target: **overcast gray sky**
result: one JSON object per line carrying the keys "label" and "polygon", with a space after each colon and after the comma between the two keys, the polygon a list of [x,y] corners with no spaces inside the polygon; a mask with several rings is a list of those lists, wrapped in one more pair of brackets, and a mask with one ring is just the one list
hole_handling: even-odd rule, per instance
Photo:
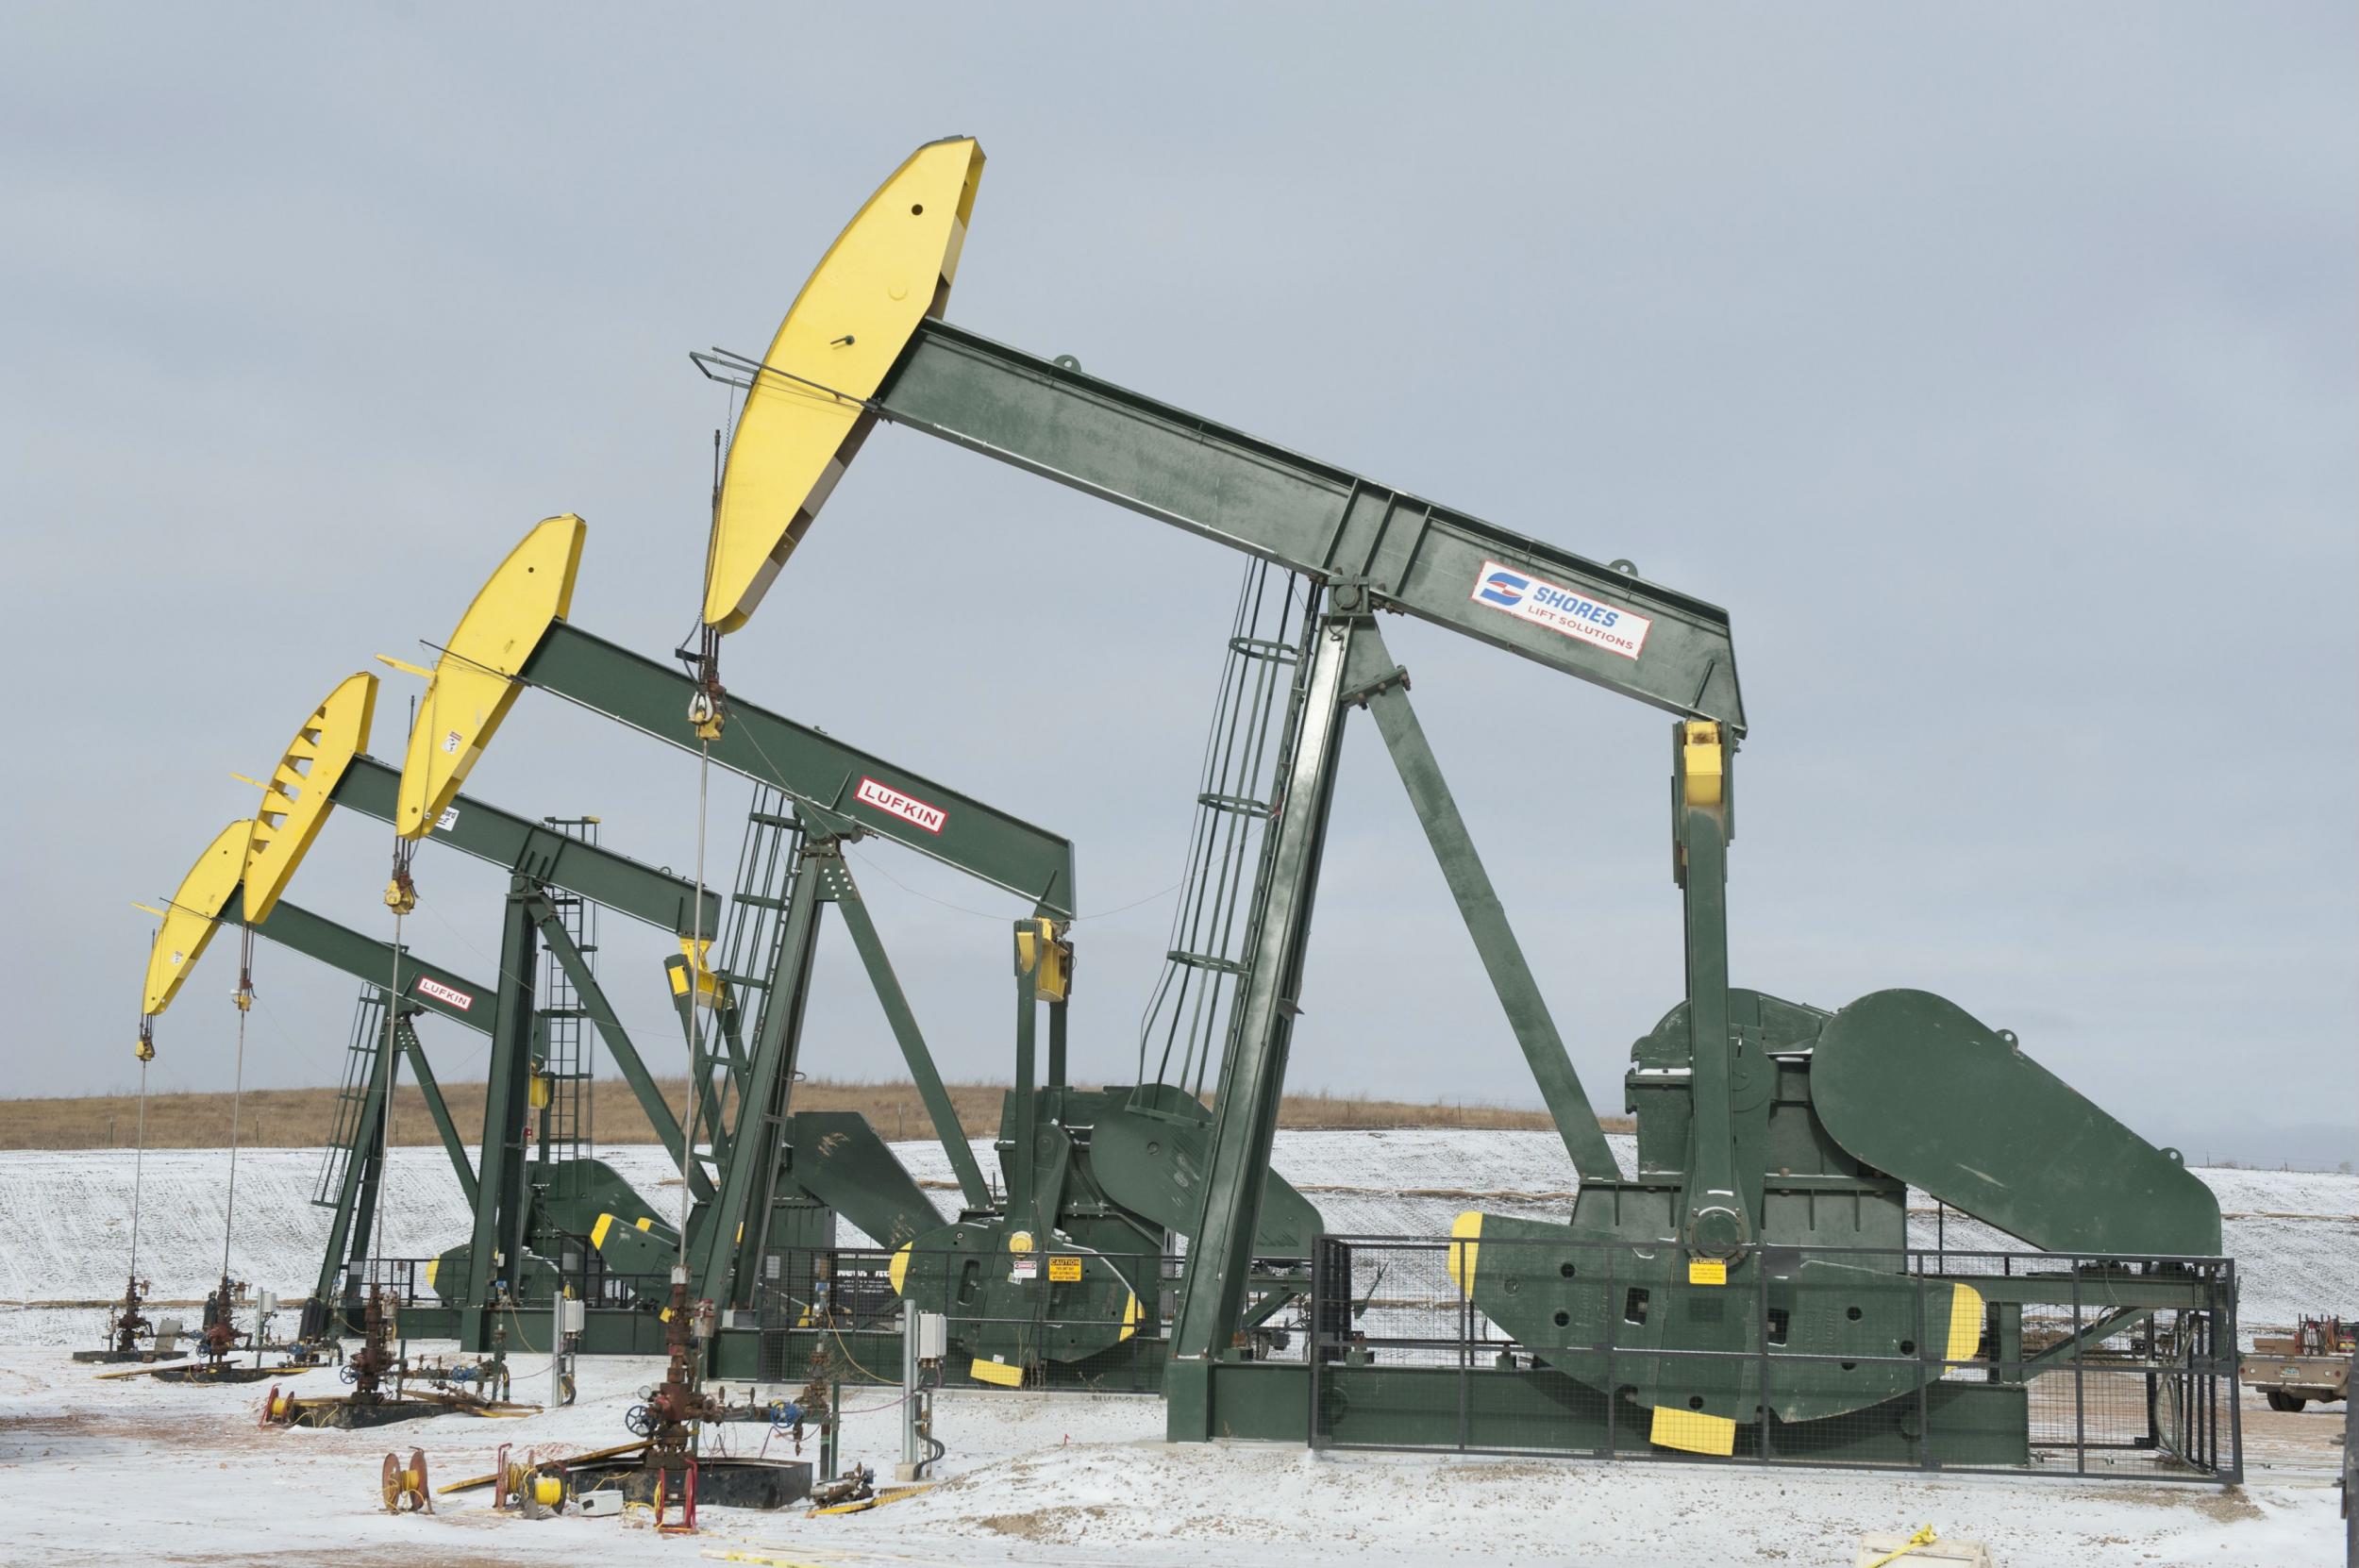
{"label": "overcast gray sky", "polygon": [[[710,343],[757,351],[836,229],[916,142],[972,133],[989,154],[952,319],[1268,437],[1728,606],[1748,699],[1730,930],[1737,982],[1827,1007],[1896,984],[1946,993],[2144,1132],[2201,1157],[2331,1161],[2359,1153],[2354,301],[2354,14],[2348,6],[1163,8],[104,7],[8,5],[0,29],[0,448],[8,684],[5,1076],[9,1093],[125,1088],[149,923],[128,902],[165,894],[336,677],[447,633],[485,574],[536,518],[575,509],[591,523],[574,620],[661,656],[694,619],[717,392],[684,358]],[[1076,839],[1084,911],[1132,905],[1175,880],[1237,560],[1220,549],[902,430],[879,431],[728,659],[736,689]],[[1617,1109],[1627,1048],[1681,993],[1679,900],[1667,875],[1665,717],[1419,624],[1387,633],[1593,1096]],[[1291,1075],[1297,1088],[1537,1101],[1380,744],[1364,720],[1348,744]],[[681,754],[527,695],[469,788],[517,811],[601,814],[613,845],[682,868],[693,857],[694,764]],[[856,868],[947,1075],[1006,1074],[1005,898],[876,843]],[[1085,1079],[1128,1081],[1169,902],[1080,922],[1075,1063]],[[264,945],[248,1081],[333,1082],[354,988]],[[841,935],[829,936],[805,1055],[816,1075],[897,1076],[898,1059]],[[461,974],[494,969],[499,879],[429,848],[412,945]],[[234,962],[221,944],[161,1024],[159,1087],[227,1087]],[[384,829],[336,820],[289,896],[386,935]],[[661,1059],[677,1049],[652,934],[609,923],[605,973]],[[388,677],[375,749],[396,756],[408,681]],[[447,1075],[482,1058],[447,1026],[432,1043]]]}

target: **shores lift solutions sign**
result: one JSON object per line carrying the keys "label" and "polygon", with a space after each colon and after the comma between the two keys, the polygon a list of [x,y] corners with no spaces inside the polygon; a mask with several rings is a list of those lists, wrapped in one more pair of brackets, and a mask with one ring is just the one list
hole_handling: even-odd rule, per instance
{"label": "shores lift solutions sign", "polygon": [[1649,618],[1547,581],[1494,560],[1484,560],[1470,598],[1476,603],[1632,659],[1638,659],[1652,623]]}

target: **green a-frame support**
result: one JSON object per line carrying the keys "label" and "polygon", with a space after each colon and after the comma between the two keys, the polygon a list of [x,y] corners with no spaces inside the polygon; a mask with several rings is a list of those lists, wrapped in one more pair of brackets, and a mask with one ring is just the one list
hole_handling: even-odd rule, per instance
{"label": "green a-frame support", "polygon": [[[1180,1439],[1216,1431],[1215,1369],[1233,1356],[1243,1319],[1258,1207],[1266,1178],[1345,713],[1351,705],[1371,708],[1517,1038],[1579,1169],[1610,1179],[1615,1169],[1487,876],[1406,700],[1407,682],[1374,627],[1378,611],[1406,613],[1681,716],[1683,735],[1708,733],[1717,777],[1712,804],[1678,814],[1680,879],[1686,895],[1692,1032],[1698,1077],[1728,1069],[1724,891],[1727,768],[1746,726],[1728,615],[1716,606],[1368,479],[1115,385],[931,318],[919,322],[865,410],[1299,573],[1328,598],[1315,621],[1279,815],[1270,827],[1253,908],[1247,976],[1234,1009],[1218,1086],[1210,1172],[1174,1330],[1168,1430]],[[1711,1194],[1732,1183],[1703,1172],[1691,1190],[1690,1224],[1720,1224],[1728,1207]]]}
{"label": "green a-frame support", "polygon": [[[385,1026],[368,1051],[365,1084],[343,1142],[343,1157],[328,1239],[300,1332],[307,1340],[324,1333],[348,1301],[351,1265],[367,1257],[374,1238],[383,1173],[385,1116],[397,1081],[399,1060],[406,1056],[463,1194],[472,1207],[480,1197],[477,1174],[410,1019],[427,1011],[489,1037],[492,1032],[489,1009],[477,1006],[493,993],[486,987],[282,899],[269,916],[250,928],[271,942],[362,981],[364,1010],[373,1004]],[[244,926],[241,904],[231,901],[222,918]],[[384,1046],[388,1031],[394,1049]]]}
{"label": "green a-frame support", "polygon": [[[462,794],[444,814],[433,836],[472,856],[510,869],[510,882],[503,911],[501,958],[488,1022],[491,1048],[466,1278],[458,1288],[461,1347],[476,1353],[490,1346],[492,1319],[501,1305],[507,1275],[527,1254],[532,1209],[527,1131],[537,1050],[536,959],[544,942],[565,975],[651,1126],[668,1148],[681,1146],[678,1125],[588,961],[565,931],[551,892],[556,889],[680,936],[717,926],[719,898],[708,890],[700,909],[693,881]],[[371,757],[354,758],[332,791],[334,803],[389,823],[394,821],[399,771]],[[710,1181],[693,1158],[682,1175],[700,1197]]]}
{"label": "green a-frame support", "polygon": [[[845,857],[845,846],[871,836],[885,839],[1031,902],[1035,918],[1067,922],[1076,910],[1074,855],[1071,841],[731,693],[723,732],[709,744],[712,763],[782,793],[791,803],[801,845],[774,964],[760,980],[764,1001],[755,1037],[746,1042],[738,1122],[728,1137],[729,1159],[700,1236],[690,1238],[692,1289],[720,1308],[749,1305],[790,1150],[784,1144],[814,951],[824,909],[833,905],[851,938],[971,1209],[988,1204],[989,1193]],[[520,671],[518,679],[686,750],[696,745],[681,717],[701,690],[694,679],[556,618]],[[675,972],[675,996],[692,992],[683,973]]]}
{"label": "green a-frame support", "polygon": [[[753,1156],[727,1159],[714,1210],[698,1236],[692,1236],[691,1284],[694,1296],[727,1306],[749,1307],[752,1283],[760,1278],[778,1192],[794,1154],[780,1143],[791,1117],[791,1088],[797,1075],[811,972],[823,912],[833,906],[845,926],[950,1162],[968,1209],[982,1209],[991,1199],[987,1185],[843,853],[854,826],[808,805],[795,811],[802,833],[775,966],[763,983],[769,998],[739,1083],[741,1110],[730,1147]],[[890,1247],[914,1237],[895,1234],[876,1238]]]}

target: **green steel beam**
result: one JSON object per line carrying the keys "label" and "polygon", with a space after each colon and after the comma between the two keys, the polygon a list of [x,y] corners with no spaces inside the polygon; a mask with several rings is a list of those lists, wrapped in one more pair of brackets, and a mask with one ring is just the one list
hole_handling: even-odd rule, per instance
{"label": "green steel beam", "polygon": [[832,900],[843,917],[939,1138],[957,1176],[965,1203],[971,1208],[986,1208],[990,1191],[880,940],[846,868],[843,882]]}
{"label": "green steel beam", "polygon": [[524,1137],[534,1058],[533,976],[538,933],[528,907],[537,886],[522,876],[512,878],[504,917],[499,986],[487,1075],[483,1131],[478,1146],[478,1192],[470,1241],[467,1276],[460,1301],[462,1351],[478,1355],[491,1349],[493,1318],[497,1309],[492,1286],[523,1262],[527,1205],[527,1161]]}
{"label": "green steel beam", "polygon": [[[710,889],[704,893],[702,926],[697,926],[694,882],[461,794],[429,837],[474,856],[638,920],[687,937],[699,927],[708,938],[719,927],[720,895]],[[366,755],[354,758],[331,796],[336,804],[391,824],[394,819],[400,770]]]}
{"label": "green steel beam", "polygon": [[1007,1118],[1013,1158],[1006,1161],[1006,1217],[1011,1226],[1029,1231],[1042,1245],[1051,1233],[1059,1194],[1041,1180],[1042,1153],[1037,1127],[1039,1108],[1036,1082],[1037,974],[1045,944],[1033,943],[1031,963],[1025,962],[1022,944],[1011,941],[1015,959],[1016,1021],[1014,1068],[1011,1097],[1012,1115]]}
{"label": "green steel beam", "polygon": [[[320,1327],[333,1324],[340,1306],[339,1282],[352,1260],[366,1258],[373,1235],[381,1188],[386,1149],[383,1143],[385,1108],[397,1081],[399,1058],[406,1056],[416,1073],[423,1096],[470,1207],[476,1203],[477,1177],[409,1017],[394,1013],[396,1053],[386,1053],[381,1042],[372,1046],[369,1082],[360,1114],[357,1117],[312,1300],[326,1315]],[[382,986],[373,988],[380,1006],[390,1005]]]}
{"label": "green steel beam", "polygon": [[478,1188],[477,1176],[460,1136],[423,1047],[406,1017],[397,1026],[397,1039],[418,1082],[422,1095],[470,1209],[477,1200]]}
{"label": "green steel beam", "polygon": [[2071,1272],[1998,1276],[1960,1274],[1954,1281],[1971,1285],[1988,1305],[2067,1307],[2077,1304],[2083,1310],[2141,1307],[2155,1309],[2200,1310],[2214,1302],[2217,1288],[2204,1280],[2186,1275],[2160,1273],[2128,1274],[2083,1265]]}
{"label": "green steel beam", "polygon": [[2156,1310],[2150,1306],[2121,1307],[2098,1316],[2075,1332],[2024,1359],[2020,1372],[2025,1378],[2080,1361],[2086,1350],[2117,1334],[2135,1328]]}
{"label": "green steel beam", "polygon": [[[731,694],[728,702],[728,723],[711,748],[711,760],[746,777],[775,786],[798,802],[1033,901],[1042,914],[1071,920],[1077,909],[1071,842]],[[698,687],[687,676],[558,620],[522,670],[520,679],[687,750],[696,745],[684,714]]]}
{"label": "green steel beam", "polygon": [[1672,796],[1676,880],[1682,892],[1687,1019],[1690,1045],[1692,1111],[1685,1163],[1681,1237],[1688,1252],[1708,1259],[1728,1259],[1752,1240],[1761,1172],[1740,1169],[1736,1147],[1729,1001],[1727,915],[1727,865],[1732,826],[1732,757],[1729,748],[1719,748],[1720,774],[1706,788],[1708,802],[1693,794],[1681,726],[1675,726]]}
{"label": "green steel beam", "polygon": [[[281,899],[270,916],[252,927],[260,936],[369,984],[383,987],[394,974],[394,948]],[[493,993],[486,988],[414,958],[407,947],[400,950],[397,989],[401,1000],[486,1034],[493,1032]],[[233,898],[225,904],[220,919],[230,926],[244,926],[242,899]]]}
{"label": "green steel beam", "polygon": [[[544,942],[571,982],[582,1007],[627,1082],[660,1143],[666,1150],[682,1148],[680,1126],[626,1031],[596,977],[551,901],[536,893],[527,903]],[[711,1180],[691,1150],[684,1153],[683,1176],[697,1202],[707,1201],[712,1194]]]}
{"label": "green steel beam", "polygon": [[[664,960],[676,1009],[681,1024],[695,1096],[692,1110],[692,1140],[707,1143],[715,1166],[726,1166],[728,1145],[722,1103],[732,1082],[742,1089],[747,1067],[738,1038],[739,1010],[733,999],[719,1009],[714,1033],[722,1040],[727,1055],[725,1059],[704,1055],[695,1015],[695,1004],[690,993],[689,965],[685,956],[674,955]],[[716,1074],[725,1071],[727,1076],[716,1085]]]}
{"label": "green steel beam", "polygon": [[744,1255],[759,1259],[778,1176],[776,1152],[791,1092],[803,1021],[802,987],[788,989],[795,976],[807,973],[818,928],[820,879],[811,860],[834,854],[832,843],[806,845],[805,863],[797,869],[770,979],[774,989],[750,1054],[751,1067],[740,1094],[738,1114],[721,1186],[694,1250],[694,1294],[721,1306],[735,1305],[739,1288],[755,1280],[757,1269],[737,1267]]}
{"label": "green steel beam", "polygon": [[1172,1382],[1169,1430],[1175,1441],[1194,1437],[1206,1417],[1210,1362],[1227,1351],[1243,1316],[1264,1176],[1268,1169],[1319,867],[1331,804],[1347,692],[1368,689],[1391,665],[1364,655],[1357,635],[1369,624],[1360,615],[1330,615],[1313,638],[1292,763],[1280,787],[1280,809],[1270,826],[1264,874],[1257,883],[1246,979],[1235,1000],[1215,1102],[1202,1218],[1194,1231],[1171,1340],[1180,1374]]}
{"label": "green steel beam", "polygon": [[[1096,378],[990,341],[943,321],[923,322],[871,405],[882,416],[1329,583],[1365,581],[1385,608],[1397,609],[1677,714],[1719,720],[1741,737],[1744,720],[1728,612],[1704,601],[1380,485]],[[1484,581],[1497,567],[1525,579],[1483,597]]]}
{"label": "green steel beam", "polygon": [[[1486,971],[1577,1171],[1586,1182],[1617,1180],[1620,1173],[1603,1135],[1596,1111],[1571,1065],[1563,1042],[1409,699],[1408,673],[1395,665],[1373,689],[1346,692],[1346,700],[1364,703],[1372,713]],[[1370,624],[1358,632],[1371,659],[1380,666],[1392,663],[1378,628]]]}
{"label": "green steel beam", "polygon": [[[317,1309],[327,1314],[318,1326],[323,1332],[338,1309],[341,1281],[349,1258],[365,1251],[373,1222],[382,1148],[383,1111],[395,1070],[395,1057],[384,1050],[380,1038],[371,1048],[368,1082],[360,1114],[356,1117],[313,1296]],[[380,985],[374,993],[388,1017],[395,1016],[393,1003]]]}

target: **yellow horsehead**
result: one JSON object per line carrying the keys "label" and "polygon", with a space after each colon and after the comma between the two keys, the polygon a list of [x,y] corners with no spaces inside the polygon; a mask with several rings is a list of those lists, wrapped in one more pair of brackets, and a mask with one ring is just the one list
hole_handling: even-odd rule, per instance
{"label": "yellow horsehead", "polygon": [[146,971],[138,1052],[142,1060],[153,1057],[151,1020],[165,1010],[211,939],[229,898],[243,890],[242,914],[248,925],[265,920],[331,810],[333,792],[353,759],[365,750],[372,722],[377,679],[364,673],[345,677],[302,723],[269,777],[258,813],[226,826],[200,855],[163,909]]}

